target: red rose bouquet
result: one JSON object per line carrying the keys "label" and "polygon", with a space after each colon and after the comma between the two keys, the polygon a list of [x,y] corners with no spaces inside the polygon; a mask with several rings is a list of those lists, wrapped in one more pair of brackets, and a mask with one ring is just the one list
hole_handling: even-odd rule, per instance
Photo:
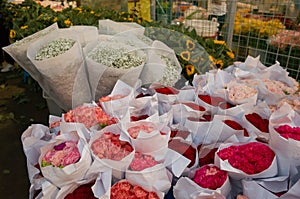
{"label": "red rose bouquet", "polygon": [[209,105],[216,107],[220,107],[222,109],[228,109],[233,107],[235,106],[231,104],[224,99],[225,98],[210,96],[211,95],[199,94],[198,97],[201,101]]}
{"label": "red rose bouquet", "polygon": [[259,114],[255,113],[250,113],[252,114],[246,114],[245,116],[248,121],[254,126],[262,132],[267,133],[269,133],[268,124],[269,126],[269,120],[267,119],[263,119]]}
{"label": "red rose bouquet", "polygon": [[207,146],[203,145],[199,145],[197,148],[199,156],[199,166],[207,165],[208,164],[212,164],[214,163],[215,155],[215,154],[218,149],[219,148],[215,146],[205,145]]}
{"label": "red rose bouquet", "polygon": [[240,130],[244,131],[244,136],[247,137],[249,136],[248,131],[244,128],[237,122],[232,120],[226,119],[228,120],[224,120],[223,122],[230,127],[235,130]]}
{"label": "red rose bouquet", "polygon": [[95,197],[91,187],[94,185],[91,183],[87,183],[89,184],[84,184],[75,189],[72,193],[70,193],[64,198],[67,199],[96,199],[96,197]]}
{"label": "red rose bouquet", "polygon": [[189,165],[186,167],[190,168],[193,167],[198,164],[198,156],[196,147],[193,146],[192,143],[186,141],[180,138],[174,138],[169,141],[168,146],[171,149],[181,154],[185,157],[189,159],[191,161]]}
{"label": "red rose bouquet", "polygon": [[292,127],[288,125],[282,125],[274,129],[280,134],[280,135],[286,139],[291,139],[295,140],[300,141],[300,127]]}
{"label": "red rose bouquet", "polygon": [[251,143],[236,144],[238,145],[230,144],[222,144],[216,154],[217,154],[215,158],[215,162],[221,169],[223,168],[228,171],[230,176],[234,178],[242,178],[248,176],[254,178],[271,177],[277,175],[277,163],[275,154],[270,147],[262,143],[258,142],[249,142]]}
{"label": "red rose bouquet", "polygon": [[140,186],[138,185],[134,185],[130,184],[127,180],[121,180],[113,185],[111,188],[110,197],[111,199],[132,198],[138,198],[136,199],[142,198],[155,199],[159,199],[162,197],[155,192],[151,191],[147,191]]}

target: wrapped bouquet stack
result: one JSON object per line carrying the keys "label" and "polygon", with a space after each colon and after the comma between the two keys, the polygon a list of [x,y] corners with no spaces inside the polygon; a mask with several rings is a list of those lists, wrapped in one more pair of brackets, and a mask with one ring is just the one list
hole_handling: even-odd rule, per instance
{"label": "wrapped bouquet stack", "polygon": [[[26,156],[30,184],[30,198],[177,198],[224,198],[233,199],[242,197],[252,199],[271,198],[297,198],[300,194],[299,130],[300,126],[299,108],[299,85],[278,63],[266,68],[257,58],[249,57],[243,62],[238,62],[224,70],[211,70],[203,74],[194,76],[193,87],[187,84],[181,88],[174,88],[175,83],[180,77],[180,68],[173,51],[161,42],[151,40],[139,33],[144,30],[135,24],[113,24],[105,20],[99,23],[100,36],[97,32],[82,32],[81,39],[70,38],[72,30],[68,37],[57,40],[44,40],[31,44],[27,51],[28,59],[24,60],[33,67],[47,84],[49,89],[47,93],[64,94],[58,99],[67,104],[65,113],[59,116],[49,115],[49,126],[33,124],[22,135],[23,150]],[[64,44],[58,52],[50,48],[58,42]],[[85,94],[84,82],[88,82],[88,94]],[[61,73],[68,73],[68,78],[62,79]],[[57,30],[57,34],[68,30]],[[95,33],[96,37],[86,36]]]}

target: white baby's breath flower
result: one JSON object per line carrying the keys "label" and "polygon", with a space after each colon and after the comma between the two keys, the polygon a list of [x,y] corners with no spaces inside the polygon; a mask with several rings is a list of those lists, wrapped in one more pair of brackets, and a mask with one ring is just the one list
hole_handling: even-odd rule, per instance
{"label": "white baby's breath flower", "polygon": [[35,58],[35,60],[41,61],[49,58],[55,57],[66,52],[67,51],[75,44],[75,40],[71,39],[60,38],[60,39],[55,40],[42,47],[38,52]]}
{"label": "white baby's breath flower", "polygon": [[161,59],[165,62],[166,66],[164,70],[162,79],[158,82],[161,84],[165,86],[174,86],[174,85],[180,78],[180,74],[178,70],[178,67],[172,60],[165,56],[161,56]]}

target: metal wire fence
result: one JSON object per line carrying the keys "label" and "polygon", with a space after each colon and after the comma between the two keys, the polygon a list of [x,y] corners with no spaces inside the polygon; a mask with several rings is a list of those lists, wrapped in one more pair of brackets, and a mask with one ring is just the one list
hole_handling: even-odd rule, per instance
{"label": "metal wire fence", "polygon": [[208,37],[226,41],[227,45],[234,50],[236,56],[236,60],[244,61],[247,56],[250,55],[255,57],[259,55],[261,62],[267,66],[273,65],[278,61],[282,67],[287,69],[290,73],[290,75],[299,81],[300,79],[300,0],[206,0],[189,0],[183,1],[161,0],[155,0],[155,15],[153,17],[157,20],[163,21],[163,23],[172,23],[174,24],[183,23],[187,26],[191,26],[195,28],[199,36]]}

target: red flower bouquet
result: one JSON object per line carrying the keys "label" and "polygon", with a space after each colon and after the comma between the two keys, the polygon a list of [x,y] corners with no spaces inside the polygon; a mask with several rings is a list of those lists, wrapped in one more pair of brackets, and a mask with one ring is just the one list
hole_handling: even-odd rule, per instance
{"label": "red flower bouquet", "polygon": [[201,106],[200,106],[193,102],[181,102],[181,104],[185,105],[196,111],[201,111],[202,112],[207,110],[203,107]]}
{"label": "red flower bouquet", "polygon": [[158,93],[168,95],[175,95],[179,93],[180,92],[176,89],[172,87],[163,87],[159,88],[155,88],[155,91]]}
{"label": "red flower bouquet", "polygon": [[152,167],[158,164],[158,163],[151,155],[147,155],[137,152],[136,151],[134,158],[129,166],[132,171],[141,171],[148,168]]}
{"label": "red flower bouquet", "polygon": [[186,139],[190,134],[190,132],[186,130],[172,129],[171,132],[170,138],[179,137],[184,138],[182,139]]}
{"label": "red flower bouquet", "polygon": [[193,181],[203,188],[207,188],[213,190],[215,190],[223,186],[223,185],[228,178],[228,174],[226,171],[220,170],[217,166],[211,165],[205,165],[195,171],[195,174],[193,178]]}
{"label": "red flower bouquet", "polygon": [[[244,172],[249,175],[257,174],[264,171],[270,167],[273,162],[275,157],[276,157],[274,152],[267,145],[257,142],[251,142],[244,144],[235,146],[235,145],[225,148],[222,149],[217,152],[218,157],[222,159],[223,161],[228,160],[229,164],[233,167]],[[276,171],[277,173],[277,168]]]}
{"label": "red flower bouquet", "polygon": [[245,115],[246,119],[258,129],[263,132],[265,133],[269,133],[268,124],[269,126],[269,120],[267,119],[263,119],[259,114],[255,113],[253,113]]}
{"label": "red flower bouquet", "polygon": [[110,198],[113,199],[122,199],[131,198],[142,199],[146,198],[151,199],[159,199],[159,196],[154,192],[149,192],[145,190],[141,187],[137,185],[133,185],[131,184],[126,180],[121,180],[113,185],[111,188]]}
{"label": "red flower bouquet", "polygon": [[204,116],[197,118],[199,117],[189,117],[186,119],[192,121],[197,122],[208,122],[212,121],[212,118],[214,118],[210,115],[202,115]]}
{"label": "red flower bouquet", "polygon": [[52,165],[53,166],[62,168],[68,165],[76,163],[80,158],[80,153],[77,147],[77,143],[75,142],[68,141],[54,146],[53,149],[47,152],[42,159],[41,166],[44,167]]}
{"label": "red flower bouquet", "polygon": [[223,109],[228,109],[233,107],[235,105],[233,105],[229,103],[224,99],[220,97],[214,97],[207,95],[198,95],[199,98],[204,102],[213,106],[218,106]]}
{"label": "red flower bouquet", "polygon": [[171,139],[168,144],[168,147],[173,150],[181,154],[190,160],[191,160],[190,164],[188,165],[188,169],[189,168],[195,165],[196,157],[197,150],[190,144],[187,143],[180,139]]}
{"label": "red flower bouquet", "polygon": [[197,148],[199,152],[199,165],[201,166],[209,164],[213,164],[214,163],[215,155],[215,154],[218,149],[219,148],[213,148],[209,150],[207,150],[206,148],[205,153],[202,157],[201,153],[202,155],[202,145],[199,145]]}
{"label": "red flower bouquet", "polygon": [[249,135],[246,129],[244,128],[238,123],[232,120],[224,120],[223,122],[227,125],[234,129],[235,130],[243,130],[244,132],[244,136],[249,137]]}
{"label": "red flower bouquet", "polygon": [[85,184],[80,186],[73,191],[73,192],[68,194],[65,198],[66,199],[96,199],[96,197],[95,197],[93,192],[91,188],[94,185],[91,183],[87,184]]}
{"label": "red flower bouquet", "polygon": [[127,142],[126,142],[119,140],[120,135],[118,134],[114,134],[111,132],[106,132],[102,134],[102,136],[92,142],[94,143],[91,144],[91,148],[93,152],[98,158],[103,159],[109,159],[118,161],[121,160],[132,152],[133,150],[132,146]]}
{"label": "red flower bouquet", "polygon": [[288,125],[282,125],[274,129],[280,134],[280,135],[286,139],[293,139],[299,141],[300,141],[300,127],[292,127]]}
{"label": "red flower bouquet", "polygon": [[89,128],[97,124],[99,124],[102,126],[110,125],[116,122],[114,121],[116,120],[110,119],[110,116],[103,111],[101,107],[95,106],[87,106],[83,105],[83,106],[76,107],[75,109],[68,111],[65,115],[64,113],[64,118],[65,122],[77,122],[82,123],[88,128]]}
{"label": "red flower bouquet", "polygon": [[145,115],[133,116],[135,115],[130,116],[131,123],[132,122],[146,119],[150,116],[146,114]]}

